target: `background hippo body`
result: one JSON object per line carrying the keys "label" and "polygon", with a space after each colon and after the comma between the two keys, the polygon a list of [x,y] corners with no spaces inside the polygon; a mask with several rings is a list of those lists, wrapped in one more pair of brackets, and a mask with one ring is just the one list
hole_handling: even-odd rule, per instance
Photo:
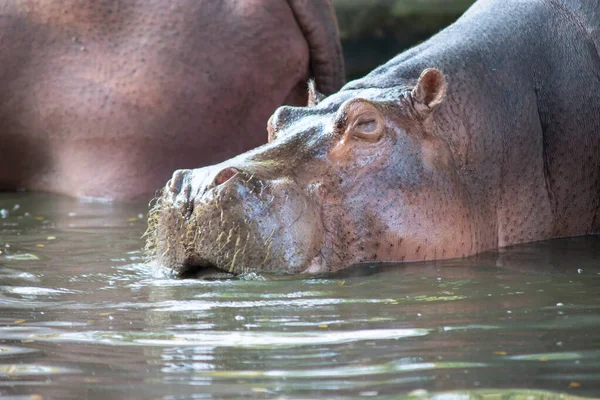
{"label": "background hippo body", "polygon": [[[23,187],[72,195],[130,199],[151,195],[167,178],[174,169],[206,165],[221,161],[264,143],[264,126],[269,115],[281,104],[303,104],[306,100],[305,84],[311,68],[325,91],[333,92],[341,86],[343,70],[335,22],[326,12],[332,8],[328,2],[322,2],[321,15],[313,15],[317,33],[307,40],[294,12],[309,14],[297,1],[269,0],[235,1],[152,1],[114,0],[108,1],[64,0],[54,1],[21,0],[0,3],[0,140],[0,189]],[[315,66],[315,52],[328,50],[330,60],[317,53],[319,65]]]}
{"label": "background hippo body", "polygon": [[[511,244],[600,231],[600,66],[597,49],[600,2],[541,0],[480,0],[454,24],[422,44],[402,54],[361,79],[348,83],[341,91],[308,108],[281,107],[271,118],[268,131],[273,142],[214,167],[176,173],[154,212],[157,223],[151,223],[149,246],[161,263],[179,272],[210,264],[236,273],[251,270],[317,273],[340,269],[357,262],[405,261],[459,257]],[[224,223],[220,228],[206,227],[206,221],[218,222],[218,218],[203,219],[206,193],[220,197],[224,204],[251,202],[263,206],[260,213],[246,220],[239,240],[220,240],[235,235],[238,226]],[[261,229],[255,220],[267,220],[283,208],[296,219]],[[249,198],[242,194],[250,187],[280,188],[287,196],[272,195],[268,201],[261,200],[262,188]],[[184,225],[200,233],[198,242],[187,240],[174,227]],[[225,217],[235,220],[250,215],[227,205]],[[191,220],[186,220],[178,210],[191,202],[195,205]],[[303,199],[295,209],[282,199],[296,196]],[[439,73],[423,73],[431,66],[442,71],[447,78],[447,89]],[[293,194],[291,187],[303,187],[303,195]],[[237,173],[218,178],[232,167]],[[174,182],[184,182],[183,194]],[[583,18],[580,10],[594,11]],[[311,244],[298,237],[313,237]],[[250,244],[245,237],[260,238]],[[217,250],[207,243],[220,243]]]}

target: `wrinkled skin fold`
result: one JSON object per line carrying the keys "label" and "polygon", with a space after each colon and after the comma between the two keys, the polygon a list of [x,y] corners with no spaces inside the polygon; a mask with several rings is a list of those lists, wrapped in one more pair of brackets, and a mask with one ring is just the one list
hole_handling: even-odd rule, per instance
{"label": "wrinkled skin fold", "polygon": [[[270,143],[215,166],[175,172],[151,210],[147,243],[148,254],[162,265],[181,275],[214,269],[233,275],[252,272],[284,274],[317,274],[335,271],[359,262],[413,261],[460,257],[503,246],[554,237],[585,234],[600,231],[600,91],[598,54],[590,50],[595,43],[581,26],[591,30],[600,25],[600,4],[571,1],[535,1],[510,4],[495,0],[481,0],[449,28],[325,99],[310,85],[308,107],[280,107],[270,118],[267,129]],[[534,68],[527,65],[529,59],[546,60]]]}

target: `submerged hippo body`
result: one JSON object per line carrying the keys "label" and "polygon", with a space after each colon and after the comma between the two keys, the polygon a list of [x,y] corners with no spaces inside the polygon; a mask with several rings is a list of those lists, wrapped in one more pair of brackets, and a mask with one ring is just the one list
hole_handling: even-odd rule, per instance
{"label": "submerged hippo body", "polygon": [[343,65],[335,15],[330,1],[278,0],[196,0],[150,1],[118,0],[12,0],[0,2],[0,169],[0,190],[22,188],[122,200],[151,197],[176,169],[196,167],[220,162],[264,143],[264,127],[268,118],[276,108],[284,104],[306,105],[306,80],[313,75],[319,87],[330,93],[337,91],[343,83]]}
{"label": "submerged hippo body", "polygon": [[319,273],[337,270],[358,262],[410,261],[459,257],[512,244],[600,231],[600,2],[588,0],[480,0],[455,23],[426,42],[402,54],[326,99],[311,90],[308,108],[281,107],[271,118],[268,127],[270,143],[219,165],[200,169],[176,171],[151,213],[148,246],[160,263],[182,274],[215,267],[235,274],[253,271],[284,273]]}

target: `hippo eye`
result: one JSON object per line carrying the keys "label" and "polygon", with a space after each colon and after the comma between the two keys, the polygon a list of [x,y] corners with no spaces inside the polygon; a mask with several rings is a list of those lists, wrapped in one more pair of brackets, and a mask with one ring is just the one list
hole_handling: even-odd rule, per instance
{"label": "hippo eye", "polygon": [[374,119],[367,119],[363,120],[360,120],[356,122],[355,128],[357,131],[357,133],[365,133],[369,134],[375,131],[377,127],[377,121]]}
{"label": "hippo eye", "polygon": [[383,123],[380,115],[376,109],[366,109],[363,113],[359,114],[350,126],[350,129],[352,136],[365,140],[374,142],[380,139],[383,129]]}

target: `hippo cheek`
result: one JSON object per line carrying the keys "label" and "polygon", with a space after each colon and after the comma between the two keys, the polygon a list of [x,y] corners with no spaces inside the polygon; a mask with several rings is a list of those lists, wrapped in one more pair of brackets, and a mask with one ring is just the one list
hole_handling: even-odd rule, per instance
{"label": "hippo cheek", "polygon": [[255,226],[258,237],[264,242],[252,250],[262,257],[260,269],[272,273],[282,273],[291,274],[324,272],[325,262],[319,263],[320,269],[316,271],[313,265],[323,246],[323,225],[321,221],[321,213],[317,203],[299,188],[293,185],[275,183],[271,188],[272,200],[267,209],[262,208],[251,202],[244,202],[244,215],[251,224]]}

